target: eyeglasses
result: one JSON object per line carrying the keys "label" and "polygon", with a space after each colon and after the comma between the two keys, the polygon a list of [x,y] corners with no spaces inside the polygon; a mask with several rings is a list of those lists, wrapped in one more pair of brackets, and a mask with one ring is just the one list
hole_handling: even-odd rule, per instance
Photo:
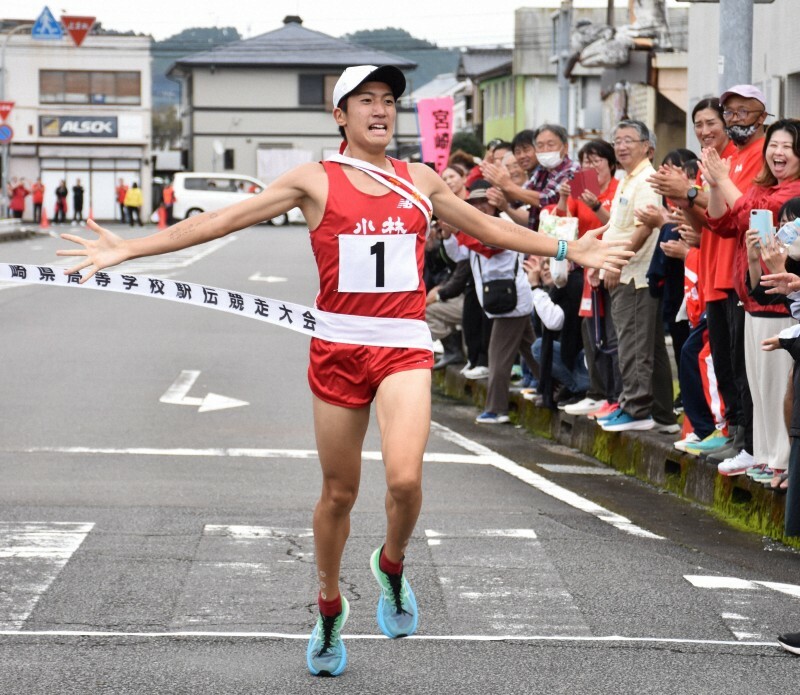
{"label": "eyeglasses", "polygon": [[743,120],[747,118],[748,114],[753,113],[761,113],[764,111],[763,109],[751,110],[740,108],[736,110],[727,109],[723,110],[723,116],[726,120],[730,119],[735,114],[739,120]]}
{"label": "eyeglasses", "polygon": [[646,142],[646,139],[635,139],[628,137],[620,139],[612,140],[612,145],[616,148],[622,146],[629,146],[635,143],[642,142]]}

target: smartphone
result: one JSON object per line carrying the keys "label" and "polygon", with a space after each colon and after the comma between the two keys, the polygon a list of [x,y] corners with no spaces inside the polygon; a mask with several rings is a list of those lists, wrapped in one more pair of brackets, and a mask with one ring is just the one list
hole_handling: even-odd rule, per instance
{"label": "smartphone", "polygon": [[578,198],[584,190],[589,190],[596,196],[600,195],[600,189],[599,182],[596,170],[592,169],[584,169],[575,173],[571,186],[571,194],[573,198]]}
{"label": "smartphone", "polygon": [[762,246],[766,246],[769,242],[774,234],[772,210],[765,210],[753,209],[750,214],[750,228],[758,231],[760,242]]}

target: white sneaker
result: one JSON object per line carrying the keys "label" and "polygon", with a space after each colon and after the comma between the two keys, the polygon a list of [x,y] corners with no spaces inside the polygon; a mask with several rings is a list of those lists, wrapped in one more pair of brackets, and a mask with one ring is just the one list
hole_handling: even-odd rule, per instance
{"label": "white sneaker", "polygon": [[750,468],[755,465],[755,461],[752,455],[742,450],[735,456],[725,460],[718,464],[718,471],[721,475],[730,476],[735,476],[743,474]]}
{"label": "white sneaker", "polygon": [[674,442],[673,447],[677,450],[684,452],[686,452],[686,446],[691,444],[698,443],[700,439],[694,432],[690,432],[684,439]]}
{"label": "white sneaker", "polygon": [[675,423],[668,424],[656,422],[656,432],[664,434],[673,434],[677,433],[681,431],[681,427],[679,424]]}
{"label": "white sneaker", "polygon": [[462,368],[459,372],[462,376],[463,375],[472,368],[471,363],[468,361]]}
{"label": "white sneaker", "polygon": [[466,379],[473,380],[479,379],[488,378],[489,374],[489,368],[484,366],[477,366],[473,368],[465,371],[463,374]]}
{"label": "white sneaker", "polygon": [[587,397],[577,403],[566,405],[563,409],[567,414],[582,415],[587,414],[596,410],[602,406],[608,401],[602,400],[597,400]]}
{"label": "white sneaker", "polygon": [[436,339],[438,340],[433,341],[433,352],[436,354],[440,354],[444,353],[444,348],[440,340]]}

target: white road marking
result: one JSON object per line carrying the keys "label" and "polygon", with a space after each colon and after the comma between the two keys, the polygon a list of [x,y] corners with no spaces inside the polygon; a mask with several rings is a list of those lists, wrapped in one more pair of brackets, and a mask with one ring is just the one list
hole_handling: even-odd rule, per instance
{"label": "white road marking", "polygon": [[212,393],[208,393],[204,398],[188,397],[188,393],[201,373],[199,370],[182,370],[179,376],[161,397],[159,401],[166,404],[179,405],[199,406],[198,413],[206,412],[232,408],[249,405],[248,402],[227,397]]}
{"label": "white road marking", "polygon": [[286,282],[288,278],[277,276],[262,276],[258,271],[247,279],[253,281],[260,281],[270,283],[275,283]]}
{"label": "white road marking", "polygon": [[590,466],[581,466],[565,464],[536,464],[541,468],[550,472],[562,474],[611,476],[619,476],[624,474],[616,470],[608,467]]}
{"label": "white road marking", "polygon": [[[145,447],[123,448],[95,447],[32,447],[22,450],[26,453],[102,454],[109,455],[154,456],[176,456],[236,458],[271,458],[316,460],[319,456],[317,450],[279,449],[222,448],[195,449],[185,448],[153,448]],[[477,465],[491,465],[491,460],[483,456],[467,455],[455,453],[431,453],[425,452],[423,460],[429,463],[447,463]],[[382,461],[382,453],[378,451],[363,451],[361,460],[370,461]]]}
{"label": "white road marking", "polygon": [[[467,530],[459,532],[458,537],[461,538],[473,535],[486,537],[501,538],[512,538],[535,539],[538,537],[533,529],[526,529],[485,529],[474,531]],[[447,534],[430,529],[426,529],[425,534],[429,541],[447,537]]]}
{"label": "white road marking", "polygon": [[47,590],[94,525],[90,523],[49,522],[8,522],[0,524],[0,603],[0,628],[12,630],[21,628],[43,594]]}
{"label": "white road marking", "polygon": [[711,576],[689,575],[685,575],[684,578],[695,587],[711,589],[731,589],[754,590],[759,587],[753,582],[732,577]]}
{"label": "white road marking", "polygon": [[489,457],[493,466],[523,481],[542,492],[576,509],[590,514],[624,532],[640,537],[663,540],[663,537],[648,531],[634,524],[630,520],[548,480],[542,476],[519,465],[489,448],[469,439],[438,423],[432,421],[430,430],[445,439],[475,454]]}
{"label": "white road marking", "polygon": [[800,586],[796,585],[781,583],[762,581],[757,581],[756,583],[770,589],[796,597],[800,597]]}
{"label": "white road marking", "polygon": [[[481,642],[554,642],[613,643],[672,644],[747,647],[780,647],[776,641],[747,641],[711,640],[684,638],[665,638],[631,637],[616,635],[601,636],[539,635],[415,635],[403,638],[404,641]],[[253,639],[278,639],[308,641],[308,632],[298,634],[273,632],[219,631],[130,632],[119,631],[19,630],[0,630],[0,637],[93,637],[118,638],[123,637],[165,639],[183,638],[188,639],[213,638],[222,639],[236,638]],[[385,640],[390,638],[377,634],[344,634],[343,638],[353,640]]]}

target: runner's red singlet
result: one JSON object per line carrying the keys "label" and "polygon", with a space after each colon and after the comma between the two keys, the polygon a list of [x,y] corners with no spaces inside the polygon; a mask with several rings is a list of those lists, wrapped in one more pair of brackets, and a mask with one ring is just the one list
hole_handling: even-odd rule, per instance
{"label": "runner's red singlet", "polygon": [[[321,162],[328,177],[328,197],[321,222],[309,235],[318,267],[320,288],[316,301],[317,308],[329,312],[354,315],[424,320],[426,294],[422,275],[427,220],[421,211],[402,196],[388,189],[384,195],[370,195],[359,190],[350,182],[339,163]],[[429,350],[360,346],[311,339],[309,383],[313,393],[326,402],[347,407],[363,407],[371,402],[380,383],[387,375],[410,369],[433,367],[432,354]],[[398,177],[412,181],[406,163],[390,159]]]}

